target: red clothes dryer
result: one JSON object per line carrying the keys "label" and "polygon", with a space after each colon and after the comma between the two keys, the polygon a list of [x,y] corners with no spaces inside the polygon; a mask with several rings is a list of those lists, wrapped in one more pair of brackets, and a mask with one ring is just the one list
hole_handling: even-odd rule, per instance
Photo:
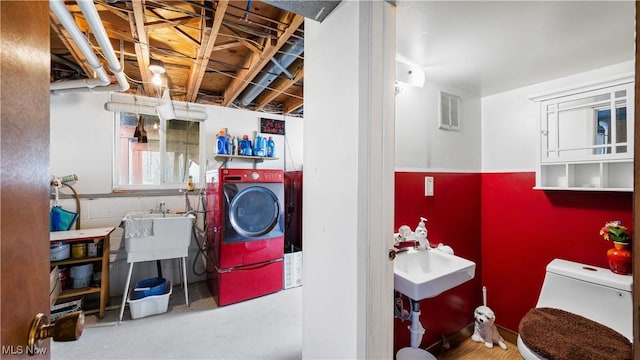
{"label": "red clothes dryer", "polygon": [[209,266],[208,277],[209,287],[218,305],[222,306],[246,300],[282,290],[283,286],[284,229],[284,174],[282,170],[230,169],[219,169],[217,182],[209,183],[207,191],[208,231],[209,246],[208,251]]}

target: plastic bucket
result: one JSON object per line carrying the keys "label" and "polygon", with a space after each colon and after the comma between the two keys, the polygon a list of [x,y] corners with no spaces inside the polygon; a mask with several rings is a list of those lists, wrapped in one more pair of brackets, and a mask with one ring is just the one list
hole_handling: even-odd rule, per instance
{"label": "plastic bucket", "polygon": [[70,257],[70,245],[71,244],[58,242],[59,243],[54,243],[50,245],[50,260],[53,261],[59,261],[67,259]]}
{"label": "plastic bucket", "polygon": [[71,267],[70,275],[73,280],[73,288],[77,289],[78,288],[88,287],[91,282],[93,274],[93,264],[89,263],[84,265],[76,266]]}

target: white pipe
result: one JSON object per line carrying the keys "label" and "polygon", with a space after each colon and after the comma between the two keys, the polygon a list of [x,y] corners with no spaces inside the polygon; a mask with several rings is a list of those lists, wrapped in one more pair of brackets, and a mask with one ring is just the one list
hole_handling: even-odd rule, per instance
{"label": "white pipe", "polygon": [[[51,93],[58,95],[69,93],[88,92],[100,92],[121,91],[121,85],[117,84],[102,86],[96,86],[92,87],[82,86],[81,80],[74,80],[70,81],[65,81],[57,83],[51,83],[50,86]],[[76,82],[81,85],[75,86],[74,87],[72,82]],[[55,86],[55,90],[53,87],[54,84],[61,84]]]}
{"label": "white pipe", "polygon": [[411,316],[411,324],[409,328],[411,335],[411,348],[419,348],[422,340],[423,335],[426,331],[420,322],[419,318],[421,311],[412,311]]}
{"label": "white pipe", "polygon": [[50,6],[51,8],[77,45],[85,57],[89,65],[95,70],[98,77],[105,85],[111,83],[108,75],[104,69],[101,63],[93,51],[90,45],[76,24],[71,15],[68,11],[62,0],[50,0]]}
{"label": "white pipe", "polygon": [[[55,83],[50,84],[50,90],[54,93],[62,93],[72,91],[85,91],[90,88],[93,91],[123,91],[128,89],[129,85],[108,38],[92,1],[78,0],[80,6],[107,58],[110,68],[114,73],[118,82],[118,86],[114,88],[106,85],[111,85],[111,80],[83,33],[80,30],[65,6],[63,0],[50,0],[50,7],[70,35],[85,57],[89,65],[95,70],[97,78],[93,79],[74,80]],[[110,45],[105,49],[106,42]]]}
{"label": "white pipe", "polygon": [[[152,115],[157,115],[157,107],[161,105],[160,103],[156,106],[150,105],[142,105],[126,103],[108,102],[104,106],[105,110],[110,111],[115,111],[147,114]],[[202,121],[207,118],[206,112],[186,109],[176,108],[174,107],[175,118],[177,119]]]}
{"label": "white pipe", "polygon": [[124,91],[129,89],[129,84],[124,74],[124,70],[116,55],[110,40],[103,25],[95,6],[93,0],[76,0],[98,42],[109,65],[109,69],[114,75],[120,87],[120,91]]}
{"label": "white pipe", "polygon": [[100,86],[105,86],[110,84],[110,81],[106,83],[100,79],[96,78],[91,79],[84,79],[64,81],[50,83],[50,90],[57,94],[61,90],[77,88],[82,88],[95,89]]}

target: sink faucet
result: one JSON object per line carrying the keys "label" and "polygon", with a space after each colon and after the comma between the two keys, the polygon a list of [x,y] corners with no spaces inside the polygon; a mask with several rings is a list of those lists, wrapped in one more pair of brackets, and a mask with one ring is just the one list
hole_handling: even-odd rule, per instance
{"label": "sink faucet", "polygon": [[151,213],[162,213],[164,217],[169,211],[166,207],[165,201],[161,201],[156,208],[157,209],[151,209]]}

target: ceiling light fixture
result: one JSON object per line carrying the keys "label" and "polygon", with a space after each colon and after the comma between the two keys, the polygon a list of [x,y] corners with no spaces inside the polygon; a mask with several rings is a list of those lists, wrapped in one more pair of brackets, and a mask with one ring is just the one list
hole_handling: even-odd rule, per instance
{"label": "ceiling light fixture", "polygon": [[162,79],[161,74],[164,74],[166,71],[162,62],[158,60],[152,59],[150,62],[149,67],[149,71],[153,73],[152,82],[154,85],[158,86],[162,85]]}
{"label": "ceiling light fixture", "polygon": [[152,78],[152,83],[157,86],[163,85],[162,84],[162,79],[160,74],[154,74]]}

